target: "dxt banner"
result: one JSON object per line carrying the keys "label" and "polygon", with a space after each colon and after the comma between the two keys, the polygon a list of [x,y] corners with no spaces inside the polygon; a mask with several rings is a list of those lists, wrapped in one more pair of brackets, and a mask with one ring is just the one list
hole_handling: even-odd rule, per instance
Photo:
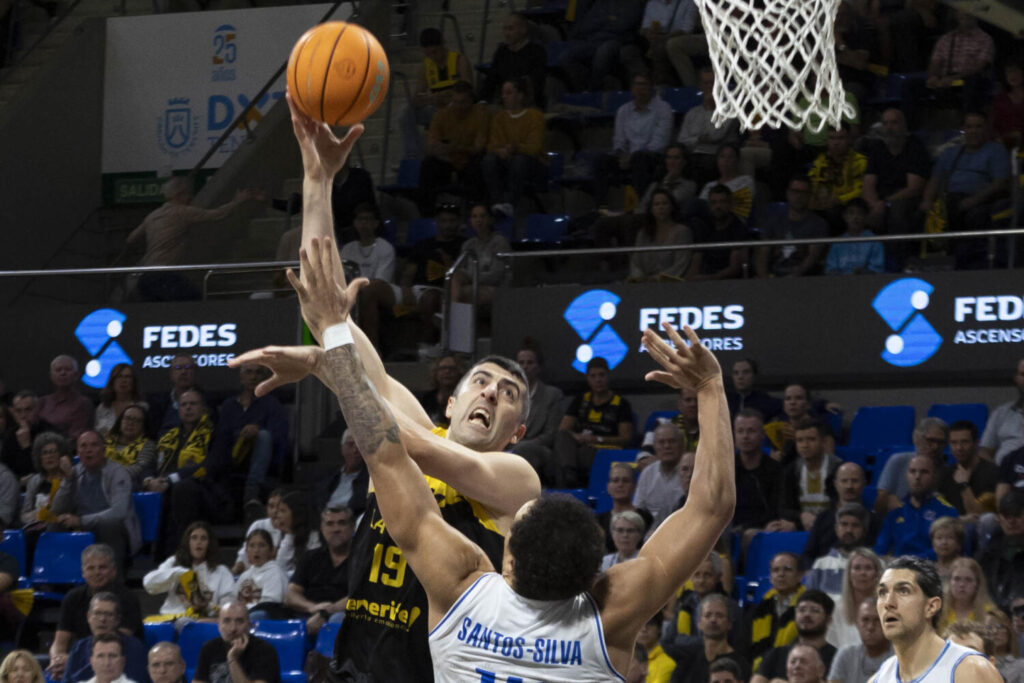
{"label": "dxt banner", "polygon": [[[288,57],[294,42],[321,19],[331,5],[327,3],[263,8],[111,18],[107,20],[102,165],[103,174],[152,173],[165,177],[175,170],[191,169]],[[283,74],[251,112],[250,123],[255,124],[285,92],[285,80]],[[245,131],[239,128],[207,163],[208,168],[218,168],[245,137]],[[351,6],[345,3],[332,18],[343,21],[351,14]]]}
{"label": "dxt banner", "polygon": [[726,367],[739,358],[755,358],[765,382],[778,382],[791,378],[813,383],[868,384],[986,383],[1008,377],[1024,354],[1024,271],[983,271],[901,275],[858,276],[668,284],[618,284],[602,287],[552,286],[539,296],[536,288],[500,290],[494,305],[494,349],[512,356],[525,336],[540,341],[544,353],[546,379],[555,382],[581,382],[587,362],[598,355],[607,359],[617,386],[642,386],[644,374],[655,367],[640,345],[641,331],[666,321],[678,327],[689,324]]}
{"label": "dxt banner", "polygon": [[10,330],[20,330],[22,334],[5,334],[0,339],[3,357],[12,361],[4,364],[4,381],[13,390],[24,388],[47,390],[48,364],[55,355],[67,354],[78,360],[83,388],[100,389],[105,386],[112,370],[117,364],[128,363],[138,371],[143,389],[148,393],[169,387],[169,372],[173,359],[180,355],[192,358],[196,380],[204,390],[219,392],[238,389],[239,372],[226,366],[230,359],[248,350],[271,344],[289,345],[300,343],[298,308],[294,300],[259,300],[251,301],[132,304],[96,308],[80,307],[33,309],[11,308],[4,314]]}

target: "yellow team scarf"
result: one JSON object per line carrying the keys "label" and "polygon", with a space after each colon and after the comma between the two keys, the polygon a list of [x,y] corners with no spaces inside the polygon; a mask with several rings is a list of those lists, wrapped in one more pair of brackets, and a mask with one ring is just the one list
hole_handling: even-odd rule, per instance
{"label": "yellow team scarf", "polygon": [[58,516],[51,511],[52,502],[59,488],[62,478],[56,477],[49,480],[51,485],[50,493],[45,504],[39,507],[36,512],[37,520],[41,522],[54,523],[58,522]]}
{"label": "yellow team scarf", "polygon": [[134,465],[138,460],[138,458],[146,442],[145,436],[141,436],[134,441],[120,448],[116,436],[111,435],[107,437],[105,454],[106,458],[125,466]]}
{"label": "yellow team scarf", "polygon": [[210,604],[201,610],[193,605],[193,597],[198,593],[203,591],[210,593],[200,582],[194,570],[189,570],[179,577],[177,590],[182,594],[189,605],[184,612],[175,614],[152,615],[145,618],[144,623],[157,623],[176,620],[181,617],[202,618],[214,616],[218,610],[217,606]]}
{"label": "yellow team scarf", "polygon": [[[181,426],[173,428],[161,437],[157,445],[159,471],[162,475],[171,469],[178,469],[189,464],[203,464],[206,458],[212,434],[213,426],[209,418],[204,415],[187,439],[184,445],[178,450]],[[205,467],[200,467],[193,476],[198,479],[206,475]]]}

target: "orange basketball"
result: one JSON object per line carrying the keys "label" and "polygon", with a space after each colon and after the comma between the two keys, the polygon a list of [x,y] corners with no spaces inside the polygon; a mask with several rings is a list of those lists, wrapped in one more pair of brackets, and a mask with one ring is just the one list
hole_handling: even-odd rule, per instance
{"label": "orange basketball", "polygon": [[389,88],[390,73],[387,56],[375,36],[360,26],[346,22],[334,21],[317,25],[305,33],[293,47],[287,66],[287,85],[292,98],[298,108],[314,119],[336,126],[347,126],[362,121],[373,113],[383,101]]}

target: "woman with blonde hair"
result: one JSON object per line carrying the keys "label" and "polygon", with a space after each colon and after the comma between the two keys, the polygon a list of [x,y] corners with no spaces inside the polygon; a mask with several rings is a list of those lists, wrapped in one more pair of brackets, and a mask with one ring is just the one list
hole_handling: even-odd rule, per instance
{"label": "woman with blonde hair", "polygon": [[11,651],[0,664],[0,683],[44,683],[45,679],[40,665],[28,650],[20,649]]}
{"label": "woman with blonde hair", "polygon": [[929,529],[929,535],[933,551],[936,553],[936,562],[939,574],[942,579],[944,587],[948,586],[953,561],[962,554],[965,540],[965,531],[962,521],[955,517],[941,517],[933,522]]}
{"label": "woman with blonde hair", "polygon": [[958,557],[952,561],[950,579],[944,590],[943,601],[943,612],[940,622],[940,627],[944,627],[960,621],[981,621],[989,609],[993,606],[981,567],[972,557]]}
{"label": "woman with blonde hair", "polygon": [[883,563],[877,554],[867,547],[858,547],[851,551],[842,579],[842,590],[840,598],[836,603],[826,635],[827,642],[838,648],[848,645],[861,644],[860,635],[856,625],[858,607],[864,600],[874,597],[877,583],[884,569]]}

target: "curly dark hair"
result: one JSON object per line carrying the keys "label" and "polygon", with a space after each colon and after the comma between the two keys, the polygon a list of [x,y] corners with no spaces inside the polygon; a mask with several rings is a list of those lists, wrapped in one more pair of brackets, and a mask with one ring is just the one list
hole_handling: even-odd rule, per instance
{"label": "curly dark hair", "polygon": [[211,525],[205,521],[199,520],[190,524],[182,534],[175,556],[176,563],[180,566],[190,568],[194,565],[189,545],[189,539],[193,531],[200,529],[206,531],[208,538],[208,543],[206,555],[203,560],[211,571],[221,564],[219,544]]}
{"label": "curly dark hair", "polygon": [[512,526],[509,537],[509,551],[514,559],[512,571],[515,591],[526,599],[558,600],[571,598],[589,589],[598,573],[604,549],[602,533],[591,510],[571,496],[556,494],[540,497]]}

